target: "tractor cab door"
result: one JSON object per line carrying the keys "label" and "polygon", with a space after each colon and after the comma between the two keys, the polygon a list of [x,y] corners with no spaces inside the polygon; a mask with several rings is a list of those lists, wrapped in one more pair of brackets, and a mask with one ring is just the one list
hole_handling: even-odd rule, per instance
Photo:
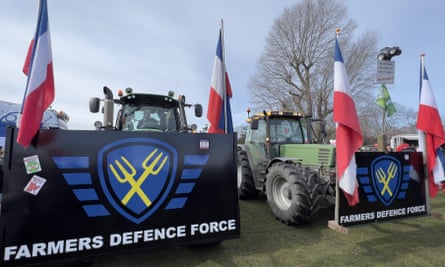
{"label": "tractor cab door", "polygon": [[265,120],[260,119],[258,120],[252,121],[251,126],[246,135],[245,143],[249,149],[249,159],[251,167],[255,177],[259,177],[257,175],[260,170],[264,170],[268,163],[267,153],[266,146],[266,138],[267,136],[266,131],[267,129]]}

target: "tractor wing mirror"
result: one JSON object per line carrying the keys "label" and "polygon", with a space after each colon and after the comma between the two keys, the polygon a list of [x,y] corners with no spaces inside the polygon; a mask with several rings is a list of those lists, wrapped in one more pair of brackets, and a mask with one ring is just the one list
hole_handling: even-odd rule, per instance
{"label": "tractor wing mirror", "polygon": [[200,117],[202,116],[202,109],[203,109],[201,104],[195,104],[194,106],[194,110],[195,116],[199,118]]}
{"label": "tractor wing mirror", "polygon": [[252,120],[250,125],[250,129],[255,130],[259,129],[258,128],[258,120]]}
{"label": "tractor wing mirror", "polygon": [[99,111],[100,99],[97,97],[92,97],[94,98],[90,98],[89,105],[89,109],[91,113],[97,113]]}

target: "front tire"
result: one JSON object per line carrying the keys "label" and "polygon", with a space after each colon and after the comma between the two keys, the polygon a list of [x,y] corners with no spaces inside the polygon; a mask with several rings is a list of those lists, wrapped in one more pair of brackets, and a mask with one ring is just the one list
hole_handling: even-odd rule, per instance
{"label": "front tire", "polygon": [[296,165],[282,162],[272,164],[268,172],[266,178],[266,193],[268,203],[275,217],[284,223],[290,225],[298,225],[307,224],[318,209],[319,195],[316,193],[318,189],[317,178],[318,174],[308,168],[303,168],[300,164]]}
{"label": "front tire", "polygon": [[258,191],[256,190],[253,178],[246,151],[238,151],[237,177],[237,181],[238,195],[239,199],[245,200],[250,199],[255,199],[258,195]]}

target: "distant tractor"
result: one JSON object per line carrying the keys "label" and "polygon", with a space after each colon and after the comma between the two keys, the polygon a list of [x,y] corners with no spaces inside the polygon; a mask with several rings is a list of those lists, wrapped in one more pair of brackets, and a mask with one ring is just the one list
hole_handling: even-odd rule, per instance
{"label": "distant tractor", "polygon": [[[202,116],[202,106],[198,104],[191,105],[186,103],[185,96],[179,94],[178,99],[173,98],[174,94],[171,90],[167,95],[163,95],[140,93],[134,93],[130,87],[126,89],[125,96],[121,90],[118,94],[119,98],[114,100],[112,91],[107,87],[103,88],[105,98],[102,100],[97,97],[91,98],[89,104],[90,112],[95,113],[99,112],[100,106],[100,102],[103,101],[103,123],[99,121],[95,123],[95,127],[99,129],[125,131],[141,131],[164,132],[192,132],[197,126],[189,126],[187,122],[185,108],[190,107],[194,107],[194,114],[197,118]],[[115,104],[120,105],[115,123],[113,123],[114,109]]]}
{"label": "distant tractor", "polygon": [[316,213],[322,203],[333,206],[335,202],[335,146],[326,144],[318,144],[313,140],[312,119],[299,113],[293,112],[264,111],[264,112],[248,118],[248,127],[244,144],[238,144],[238,167],[237,171],[238,195],[240,199],[255,199],[260,191],[267,195],[267,201],[275,217],[284,223],[294,225],[307,224]]}

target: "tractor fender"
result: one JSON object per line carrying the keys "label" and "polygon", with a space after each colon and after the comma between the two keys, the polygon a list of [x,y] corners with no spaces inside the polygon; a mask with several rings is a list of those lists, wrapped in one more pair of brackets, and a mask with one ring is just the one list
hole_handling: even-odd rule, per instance
{"label": "tractor fender", "polygon": [[302,160],[288,157],[274,157],[269,163],[267,167],[267,170],[269,170],[270,167],[274,164],[278,162],[283,162],[291,164],[295,164],[299,161],[301,161]]}

